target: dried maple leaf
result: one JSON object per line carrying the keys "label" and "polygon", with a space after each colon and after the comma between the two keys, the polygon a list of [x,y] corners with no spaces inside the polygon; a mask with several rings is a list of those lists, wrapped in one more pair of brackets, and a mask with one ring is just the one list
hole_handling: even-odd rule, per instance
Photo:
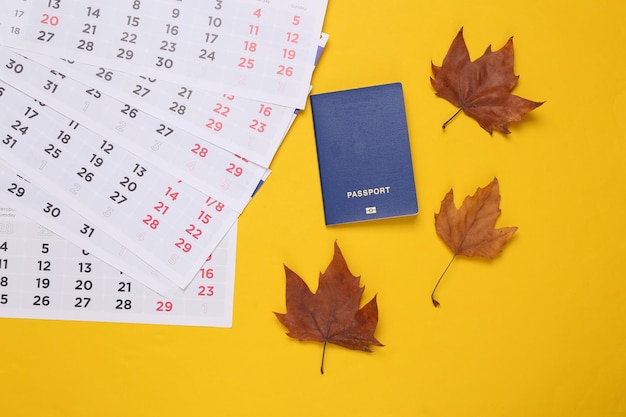
{"label": "dried maple leaf", "polygon": [[509,93],[517,83],[519,76],[514,75],[513,68],[514,55],[512,38],[498,51],[492,53],[490,45],[481,57],[472,62],[463,37],[463,29],[461,29],[452,43],[448,52],[444,59],[441,67],[431,64],[434,77],[430,79],[437,96],[444,98],[460,109],[449,120],[444,123],[443,128],[462,110],[469,116],[477,120],[481,127],[491,134],[494,129],[506,134],[510,133],[508,129],[507,123],[522,120],[522,116],[544,103],[531,101]]}
{"label": "dried maple leaf", "polygon": [[495,223],[501,212],[499,207],[500,201],[499,184],[496,177],[486,187],[477,189],[474,195],[465,197],[460,209],[455,208],[453,189],[449,191],[442,201],[439,213],[435,214],[435,225],[437,234],[453,252],[453,257],[438,280],[431,295],[432,302],[436,307],[440,304],[434,297],[435,292],[441,280],[457,255],[474,256],[493,258],[502,251],[504,246],[511,238],[518,227],[507,227],[495,229]]}
{"label": "dried maple leaf", "polygon": [[324,343],[322,357],[321,373],[324,374],[324,357],[327,342],[356,350],[371,351],[370,345],[383,346],[373,335],[378,321],[378,309],[375,295],[366,305],[358,309],[364,288],[359,286],[360,277],[352,275],[348,268],[339,246],[335,242],[333,259],[324,273],[320,273],[318,289],[315,293],[311,292],[305,282],[294,272],[285,266],[286,278],[286,313],[275,313],[280,322],[290,331],[286,335],[302,341],[316,341]]}

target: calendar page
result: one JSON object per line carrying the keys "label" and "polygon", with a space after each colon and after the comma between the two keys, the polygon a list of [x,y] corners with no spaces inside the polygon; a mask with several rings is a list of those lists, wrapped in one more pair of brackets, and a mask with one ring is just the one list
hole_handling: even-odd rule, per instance
{"label": "calendar page", "polygon": [[82,125],[112,143],[160,167],[166,167],[169,172],[205,193],[210,194],[239,212],[246,206],[258,184],[268,176],[268,170],[242,157],[203,140],[171,124],[164,124],[160,119],[122,102],[116,98],[96,91],[54,70],[49,69],[6,48],[0,48],[0,61],[6,64],[0,66],[0,80],[9,86],[3,87],[1,100],[6,101],[18,99],[26,103],[36,101],[47,105],[39,108],[36,115],[32,110],[28,115],[4,115],[10,119],[26,117],[32,125],[44,129],[40,121],[44,113],[53,114],[50,110],[42,107],[53,108],[58,114],[55,119],[73,121],[75,126]]}
{"label": "calendar page", "polygon": [[206,260],[186,290],[176,289],[166,297],[162,296],[120,271],[6,205],[0,205],[0,317],[92,321],[227,327],[232,326],[232,313],[236,239],[236,223],[218,247]]}
{"label": "calendar page", "polygon": [[[208,195],[190,186],[160,166],[145,160],[109,139],[100,136],[6,84],[0,84],[0,101],[7,103],[7,110],[0,115],[0,127],[3,131],[1,160],[18,172],[70,205],[92,224],[107,232],[182,288],[188,285],[205,258],[217,245],[239,216],[238,211],[227,206],[212,195]],[[62,219],[64,211],[51,206],[49,214]]]}
{"label": "calendar page", "polygon": [[0,317],[16,317],[219,326],[231,326],[237,219],[270,174],[269,165],[311,90],[311,77],[329,36],[321,32],[327,1],[281,0],[111,0],[5,0],[0,8],[0,167],[0,257]]}
{"label": "calendar page", "polygon": [[235,95],[303,109],[306,101],[327,3],[323,0],[313,2],[300,0],[210,0],[199,2],[176,0],[116,0],[105,2],[90,0],[5,0],[0,38],[2,44],[28,51],[37,52],[165,80],[226,92]]}

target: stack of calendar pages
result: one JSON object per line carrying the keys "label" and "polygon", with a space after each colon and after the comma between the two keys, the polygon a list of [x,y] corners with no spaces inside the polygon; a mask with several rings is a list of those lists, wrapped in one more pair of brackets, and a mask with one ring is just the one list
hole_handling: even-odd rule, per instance
{"label": "stack of calendar pages", "polygon": [[0,317],[147,323],[229,327],[232,323],[237,219],[268,175],[270,163],[298,113],[306,103],[314,67],[328,37],[321,32],[328,0],[4,0],[0,9],[0,299]]}

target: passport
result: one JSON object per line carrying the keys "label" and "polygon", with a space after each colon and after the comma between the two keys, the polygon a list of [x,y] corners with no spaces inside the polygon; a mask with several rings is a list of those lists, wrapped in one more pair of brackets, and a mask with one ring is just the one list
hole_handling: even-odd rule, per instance
{"label": "passport", "polygon": [[403,91],[401,82],[312,95],[310,97],[326,226],[330,225],[412,215],[418,214],[418,207]]}

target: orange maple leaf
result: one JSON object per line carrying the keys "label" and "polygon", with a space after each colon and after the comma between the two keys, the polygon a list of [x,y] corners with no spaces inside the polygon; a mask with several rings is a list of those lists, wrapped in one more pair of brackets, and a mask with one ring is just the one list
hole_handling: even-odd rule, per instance
{"label": "orange maple leaf", "polygon": [[290,331],[286,335],[302,341],[316,341],[324,343],[322,357],[321,373],[324,374],[324,359],[326,344],[331,343],[355,350],[371,352],[370,346],[384,346],[373,336],[378,320],[378,309],[375,295],[366,305],[359,309],[364,287],[360,287],[360,277],[352,275],[337,243],[335,243],[333,259],[324,273],[320,273],[318,289],[313,294],[305,282],[294,272],[285,266],[286,278],[286,301],[287,313],[275,313],[280,322]]}
{"label": "orange maple leaf", "polygon": [[502,252],[504,246],[511,238],[518,228],[514,227],[495,228],[495,223],[501,212],[499,206],[500,202],[499,183],[495,177],[484,189],[479,187],[474,195],[465,197],[460,209],[455,208],[453,189],[449,191],[442,201],[439,213],[435,214],[435,225],[437,234],[452,251],[453,255],[452,259],[445,269],[436,284],[431,295],[432,302],[437,307],[439,303],[434,296],[436,290],[443,277],[457,255],[464,255],[470,257],[477,256],[491,259]]}
{"label": "orange maple leaf", "polygon": [[515,75],[513,69],[514,55],[512,38],[498,51],[492,53],[490,45],[481,57],[472,62],[463,37],[462,27],[451,45],[441,67],[431,64],[434,77],[430,79],[437,96],[444,98],[460,109],[447,121],[443,124],[443,128],[462,111],[479,122],[481,127],[491,134],[494,129],[506,134],[510,133],[507,123],[522,120],[523,116],[544,103],[531,101],[509,93],[517,84],[519,76]]}

